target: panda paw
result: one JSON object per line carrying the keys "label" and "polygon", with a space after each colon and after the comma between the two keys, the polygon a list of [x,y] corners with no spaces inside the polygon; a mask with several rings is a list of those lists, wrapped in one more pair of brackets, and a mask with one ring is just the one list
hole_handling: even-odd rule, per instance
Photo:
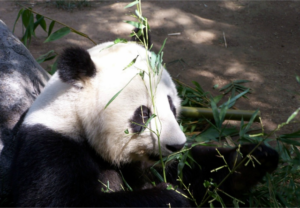
{"label": "panda paw", "polygon": [[[279,160],[279,155],[275,150],[268,147],[264,145],[261,145],[256,148],[256,145],[252,144],[242,145],[239,150],[238,148],[231,152],[229,158],[229,162],[232,169],[237,165],[246,157],[248,158],[241,164],[237,167],[233,174],[231,178],[231,187],[233,192],[242,192],[248,190],[252,186],[259,182],[263,177],[266,173],[270,173],[274,171],[277,167]],[[252,152],[253,148],[255,150]]]}
{"label": "panda paw", "polygon": [[[165,183],[164,182],[157,184],[155,188],[158,189],[170,197],[166,197],[167,203],[164,203],[170,207],[190,207],[191,205],[189,200],[184,196],[185,194],[185,192],[176,186],[173,185],[169,183]],[[165,197],[161,197],[159,198],[163,198]],[[162,196],[161,193],[160,195]]]}

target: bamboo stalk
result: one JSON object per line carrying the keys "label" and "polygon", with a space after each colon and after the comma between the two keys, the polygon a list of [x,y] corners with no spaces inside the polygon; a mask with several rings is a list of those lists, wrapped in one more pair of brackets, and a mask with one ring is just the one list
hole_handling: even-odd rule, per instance
{"label": "bamboo stalk", "polygon": [[[182,107],[181,110],[181,115],[186,117],[195,118],[202,118],[213,119],[213,113],[211,108],[207,108],[189,107]],[[249,121],[251,117],[255,111],[245,110],[238,110],[228,109],[226,113],[225,118],[227,120],[236,120],[240,121],[243,117],[244,121]],[[259,122],[260,112],[260,110],[254,120],[255,122]]]}

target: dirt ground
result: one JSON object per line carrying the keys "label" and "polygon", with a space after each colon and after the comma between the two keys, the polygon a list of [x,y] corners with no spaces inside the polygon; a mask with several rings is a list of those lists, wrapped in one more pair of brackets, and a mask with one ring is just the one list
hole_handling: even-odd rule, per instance
{"label": "dirt ground", "polygon": [[[155,50],[158,51],[165,38],[168,38],[164,51],[164,59],[166,63],[180,59],[185,60],[185,65],[178,63],[171,65],[168,69],[172,76],[190,85],[193,80],[199,82],[203,88],[215,95],[219,94],[218,90],[213,89],[214,85],[218,84],[220,88],[231,81],[244,79],[252,81],[244,85],[253,89],[253,93],[248,95],[248,100],[243,98],[238,101],[236,107],[240,109],[251,110],[260,109],[265,130],[272,130],[280,123],[284,122],[300,105],[300,84],[296,83],[295,75],[300,76],[300,1],[182,1],[172,0],[149,1],[143,0],[143,16],[148,17],[152,32],[152,38]],[[93,1],[91,7],[80,10],[68,11],[59,9],[50,3],[37,3],[32,6],[34,10],[44,15],[64,23],[88,35],[97,43],[113,40],[119,37],[128,39],[132,27],[122,20],[134,20],[129,16],[133,9],[124,9],[126,2],[108,1]],[[93,46],[93,42],[74,34],[69,35],[58,41],[42,44],[46,37],[46,33],[39,29],[29,48],[35,58],[53,49],[59,53],[63,48],[73,45],[79,45],[87,49]],[[12,29],[20,7],[11,1],[0,1],[0,18]],[[289,133],[300,129],[300,123],[285,127],[282,132]],[[22,34],[20,20],[16,27],[15,35],[20,38]],[[181,33],[177,36],[169,36],[170,33]],[[48,64],[41,64],[45,69]],[[227,48],[225,46],[224,36],[226,40]],[[290,92],[295,91],[298,95]],[[60,27],[56,24],[56,29]]]}

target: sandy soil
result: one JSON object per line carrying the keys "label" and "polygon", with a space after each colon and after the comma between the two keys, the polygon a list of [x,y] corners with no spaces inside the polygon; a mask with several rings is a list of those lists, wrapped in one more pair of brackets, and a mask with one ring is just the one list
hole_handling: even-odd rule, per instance
{"label": "sandy soil", "polygon": [[[217,84],[221,87],[233,80],[245,79],[252,81],[245,85],[253,89],[253,93],[248,95],[248,99],[240,99],[235,107],[240,109],[253,110],[260,109],[265,130],[272,130],[280,123],[286,121],[289,115],[300,106],[300,96],[288,91],[295,91],[300,93],[300,85],[296,82],[295,75],[300,75],[300,2],[294,1],[232,1],[228,2],[218,1],[175,1],[165,0],[148,2],[144,0],[143,5],[143,15],[148,17],[152,32],[152,37],[154,44],[154,49],[158,51],[166,36],[168,40],[164,50],[164,60],[167,63],[181,58],[187,63],[183,66],[179,63],[171,65],[168,69],[172,76],[190,85],[193,80],[199,82],[204,89],[215,95],[220,93],[212,87]],[[97,43],[112,40],[120,37],[129,39],[129,34],[132,28],[122,20],[133,20],[129,15],[134,9],[123,9],[127,3],[114,1],[98,1],[92,3],[91,7],[71,12],[55,8],[54,4],[37,3],[33,6],[34,10],[46,16],[53,18],[89,35]],[[74,34],[69,35],[59,41],[43,44],[46,35],[42,30],[38,30],[29,48],[35,58],[55,48],[58,53],[65,47],[76,44],[86,48],[92,47],[93,43],[86,39]],[[10,1],[0,1],[0,18],[12,29],[20,7]],[[285,133],[300,130],[300,123],[286,127],[282,132]],[[15,33],[20,38],[22,34],[21,24],[19,20]],[[181,33],[177,36],[168,36],[169,33]],[[227,47],[225,47],[224,35],[226,39]],[[41,64],[45,69],[48,64]],[[56,29],[60,27],[56,24]]]}

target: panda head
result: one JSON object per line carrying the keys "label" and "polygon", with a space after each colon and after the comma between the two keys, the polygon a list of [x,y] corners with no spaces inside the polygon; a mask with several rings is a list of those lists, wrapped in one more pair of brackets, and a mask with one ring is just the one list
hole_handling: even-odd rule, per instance
{"label": "panda head", "polygon": [[[78,142],[86,140],[105,160],[117,165],[134,161],[156,161],[159,155],[159,143],[162,155],[166,156],[182,148],[186,139],[177,122],[176,118],[180,110],[180,101],[174,84],[168,72],[161,66],[158,74],[149,73],[147,61],[151,53],[134,42],[114,44],[110,42],[96,46],[86,51],[80,48],[68,48],[61,55],[58,64],[58,70],[52,77],[42,93],[34,103],[28,112],[24,122],[27,125],[41,124]],[[145,129],[145,124],[154,113],[156,118],[151,119]]]}

